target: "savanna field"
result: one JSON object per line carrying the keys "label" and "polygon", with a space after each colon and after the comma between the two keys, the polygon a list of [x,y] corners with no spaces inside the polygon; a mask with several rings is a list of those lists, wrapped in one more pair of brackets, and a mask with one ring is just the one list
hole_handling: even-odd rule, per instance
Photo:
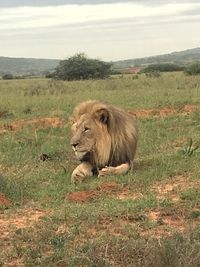
{"label": "savanna field", "polygon": [[[165,267],[200,267],[200,76],[186,76],[183,72],[162,74],[158,77],[150,77],[143,75],[115,76],[105,80],[64,82],[47,79],[0,80],[0,266],[43,266],[47,267],[90,266],[106,267],[111,266],[134,267],[138,266]],[[69,119],[75,106],[88,98],[102,100],[127,110],[136,117],[139,131],[139,145],[133,169],[126,175],[117,177],[113,176],[100,178],[90,177],[80,184],[72,184],[70,178],[72,171],[78,164],[70,146],[70,130]]]}

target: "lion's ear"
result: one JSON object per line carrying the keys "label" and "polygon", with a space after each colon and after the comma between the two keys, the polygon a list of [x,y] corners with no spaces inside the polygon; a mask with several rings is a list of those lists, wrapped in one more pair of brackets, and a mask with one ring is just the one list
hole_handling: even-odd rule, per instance
{"label": "lion's ear", "polygon": [[107,109],[103,108],[98,110],[95,112],[95,118],[101,122],[105,124],[109,123],[108,122],[109,117],[109,113]]}

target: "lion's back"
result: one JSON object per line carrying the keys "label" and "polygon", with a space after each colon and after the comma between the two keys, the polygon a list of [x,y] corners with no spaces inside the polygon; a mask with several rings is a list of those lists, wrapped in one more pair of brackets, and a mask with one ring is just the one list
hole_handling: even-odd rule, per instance
{"label": "lion's back", "polygon": [[133,161],[136,151],[137,146],[138,134],[135,118],[127,112],[122,109],[121,109],[115,107],[111,107],[112,119],[110,127],[110,130],[112,138],[111,155],[110,160],[110,164],[114,166],[125,162],[129,162],[129,163]]}

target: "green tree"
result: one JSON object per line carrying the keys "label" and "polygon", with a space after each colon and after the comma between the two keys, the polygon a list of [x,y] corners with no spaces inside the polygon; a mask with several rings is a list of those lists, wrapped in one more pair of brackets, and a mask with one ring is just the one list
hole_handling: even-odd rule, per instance
{"label": "green tree", "polygon": [[103,79],[108,77],[111,73],[111,64],[100,60],[87,58],[85,54],[80,53],[65,60],[60,61],[60,62],[54,73],[54,78],[64,80],[76,80],[95,79]]}
{"label": "green tree", "polygon": [[186,74],[191,75],[195,75],[200,74],[200,62],[195,62],[197,63],[194,63],[186,68],[185,71]]}

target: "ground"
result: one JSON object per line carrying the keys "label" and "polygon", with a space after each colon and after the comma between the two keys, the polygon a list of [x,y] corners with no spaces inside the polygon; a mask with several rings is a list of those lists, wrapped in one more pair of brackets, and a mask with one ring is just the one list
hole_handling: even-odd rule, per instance
{"label": "ground", "polygon": [[[0,81],[0,92],[2,97],[0,101],[0,246],[0,266],[141,266],[199,266],[200,212],[200,170],[199,166],[200,154],[199,148],[200,94],[200,77],[189,77],[181,73],[171,73],[152,78],[141,75],[136,79],[132,79],[132,75],[121,78],[114,78],[103,81],[63,82],[47,80],[39,80]],[[87,178],[83,183],[76,185],[71,184],[70,175],[77,162],[72,153],[69,142],[70,138],[69,120],[74,106],[79,102],[88,98],[99,99],[106,98],[106,101],[122,107],[136,117],[140,135],[138,151],[133,168],[127,175],[119,177]]]}

